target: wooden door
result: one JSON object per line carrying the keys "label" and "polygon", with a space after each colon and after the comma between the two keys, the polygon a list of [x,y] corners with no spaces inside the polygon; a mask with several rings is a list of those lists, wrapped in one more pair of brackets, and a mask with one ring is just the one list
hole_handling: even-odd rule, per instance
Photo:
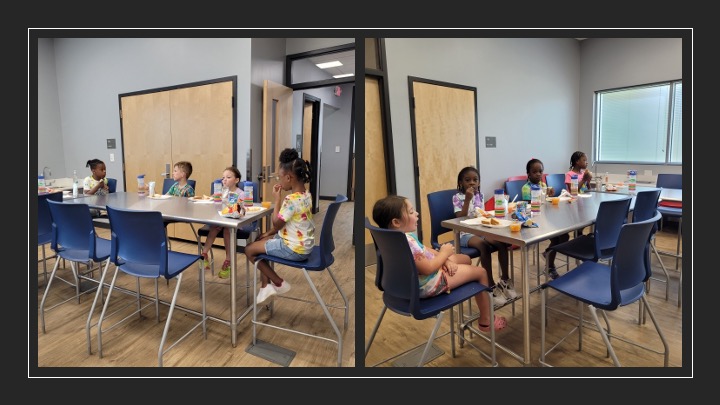
{"label": "wooden door", "polygon": [[262,133],[263,137],[262,164],[262,183],[260,187],[262,192],[261,197],[265,200],[272,201],[272,186],[276,183],[275,178],[278,172],[279,154],[284,148],[294,148],[295,141],[292,135],[292,100],[293,90],[280,84],[265,79],[263,90],[263,110]]}
{"label": "wooden door", "polygon": [[411,112],[411,120],[414,124],[416,176],[416,207],[420,213],[420,236],[424,244],[430,246],[430,219],[427,198],[428,193],[444,189],[457,188],[457,175],[462,168],[470,165],[478,167],[478,155],[476,115],[476,92],[474,88],[435,82],[412,81],[412,89],[414,100],[414,108]]}
{"label": "wooden door", "polygon": [[[193,172],[190,178],[196,180],[196,194],[208,194],[212,180],[221,176],[223,169],[234,164],[233,120],[234,112],[233,102],[234,80],[158,91],[134,95],[120,96],[124,171],[127,191],[136,191],[136,175],[146,174],[146,181],[156,181],[158,188],[162,184],[167,163],[171,167],[178,161],[189,161],[193,166]],[[168,236],[195,241],[195,237],[190,227],[186,224],[168,225]]]}
{"label": "wooden door", "polygon": [[[156,189],[160,189],[163,179],[162,174],[165,170],[165,164],[172,162],[171,134],[170,119],[171,114],[170,105],[170,92],[165,91],[121,97],[121,115],[123,159],[125,191],[137,191],[137,176],[144,173],[146,181],[157,181]],[[119,177],[120,174],[107,173],[109,177]]]}
{"label": "wooden door", "polygon": [[[388,187],[386,167],[386,153],[385,149],[382,122],[382,115],[379,80],[372,77],[365,77],[365,84],[365,199],[365,214],[372,222],[372,209],[375,202],[388,195]],[[367,251],[369,246],[374,253],[372,235],[362,224],[366,234],[364,241]]]}
{"label": "wooden door", "polygon": [[[196,195],[209,194],[212,181],[220,177],[225,168],[234,164],[233,157],[232,123],[233,119],[233,82],[228,81],[204,85],[184,88],[171,91],[170,102],[172,114],[170,123],[172,139],[172,164],[181,161],[189,161],[193,166],[193,172],[190,178],[196,180]],[[195,237],[188,224],[180,223],[168,226],[168,235],[194,241]],[[195,229],[202,225],[196,224]]]}

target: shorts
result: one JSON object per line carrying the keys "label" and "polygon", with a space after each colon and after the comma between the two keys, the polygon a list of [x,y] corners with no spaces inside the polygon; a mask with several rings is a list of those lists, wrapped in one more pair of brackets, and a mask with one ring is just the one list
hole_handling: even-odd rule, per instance
{"label": "shorts", "polygon": [[448,287],[446,275],[444,271],[438,270],[425,284],[420,287],[420,291],[419,298],[427,298],[436,296],[444,292],[448,291]]}
{"label": "shorts", "polygon": [[286,245],[279,235],[276,234],[275,237],[269,240],[265,244],[265,249],[267,254],[281,258],[294,261],[302,261],[307,260],[310,254],[300,254],[295,252]]}
{"label": "shorts", "polygon": [[460,246],[463,247],[468,247],[468,243],[469,241],[474,235],[470,233],[461,233],[460,238]]}

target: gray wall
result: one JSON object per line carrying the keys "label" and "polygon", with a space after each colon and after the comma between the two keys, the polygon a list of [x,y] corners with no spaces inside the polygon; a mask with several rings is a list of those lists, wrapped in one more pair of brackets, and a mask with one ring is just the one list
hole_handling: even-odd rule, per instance
{"label": "gray wall", "polygon": [[[664,81],[682,79],[682,38],[589,38],[580,43],[580,124],[578,144],[580,150],[590,151],[593,144],[593,117],[594,91]],[[645,170],[651,170],[653,179],[660,173],[682,173],[682,165],[640,165],[598,164],[595,171],[623,174],[629,169],[636,169],[641,176]],[[569,156],[566,163],[569,167]]]}
{"label": "gray wall", "polygon": [[[124,189],[121,161],[122,155],[118,109],[118,94],[237,75],[237,165],[245,177],[248,152],[252,147],[252,177],[256,179],[261,163],[262,83],[265,78],[278,83],[283,83],[285,55],[355,42],[353,39],[336,38],[236,38],[42,38],[38,40],[38,173],[42,173],[43,166],[50,166],[52,178],[71,177],[74,169],[81,178],[88,175],[89,169],[85,167],[86,161],[94,157],[105,161],[109,177],[118,177],[118,189]],[[105,144],[108,138],[116,138],[117,150],[108,150]],[[110,161],[110,153],[115,153],[115,162]]]}
{"label": "gray wall", "polygon": [[[605,88],[681,78],[681,59],[680,39],[588,39],[580,42],[572,38],[386,38],[388,80],[398,193],[415,201],[407,78],[411,76],[477,87],[479,152],[483,194],[491,195],[493,190],[503,185],[508,176],[525,174],[525,163],[532,158],[542,159],[547,173],[567,172],[570,155],[579,148],[592,157],[592,91]],[[485,148],[485,136],[497,136],[497,148]],[[655,166],[652,173],[679,171],[679,167]],[[599,167],[602,171],[625,173],[626,167]],[[456,178],[448,179],[448,188],[455,187]]]}

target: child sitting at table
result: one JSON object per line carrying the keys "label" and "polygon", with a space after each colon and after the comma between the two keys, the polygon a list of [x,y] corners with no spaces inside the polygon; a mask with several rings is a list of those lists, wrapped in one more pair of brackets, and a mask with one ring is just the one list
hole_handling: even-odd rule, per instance
{"label": "child sitting at table", "polygon": [[[531,200],[530,190],[530,186],[534,184],[547,187],[542,180],[544,169],[544,165],[539,159],[533,158],[528,161],[526,165],[526,172],[528,177],[528,181],[522,188],[523,200]],[[559,276],[555,264],[556,252],[553,250],[549,251],[547,250],[558,244],[563,243],[569,240],[569,235],[568,233],[551,238],[550,239],[550,244],[542,254],[543,258],[548,262],[548,274],[553,280]],[[547,196],[553,196],[555,191],[551,188],[547,188]]]}
{"label": "child sitting at table", "polygon": [[196,195],[193,187],[187,181],[192,173],[192,164],[188,161],[181,161],[176,163],[175,164],[173,170],[173,179],[175,182],[166,193],[166,195],[170,195],[182,197],[192,197]]}
{"label": "child sitting at table", "polygon": [[[109,186],[107,185],[106,170],[106,166],[104,162],[98,159],[92,159],[87,161],[86,166],[91,169],[91,174],[84,179],[83,184],[83,194],[88,195],[107,195],[109,192]],[[96,217],[101,216],[101,211],[97,209],[91,208],[90,211],[91,216]]]}
{"label": "child sitting at table", "polygon": [[[314,232],[315,228],[312,212],[312,197],[305,185],[311,181],[311,171],[309,162],[300,158],[296,149],[286,148],[280,153],[277,184],[273,185],[274,210],[271,217],[272,223],[272,229],[259,236],[257,240],[245,248],[245,253],[249,261],[254,264],[259,254],[266,254],[294,261],[302,261],[307,259],[314,248],[315,240]],[[291,287],[289,283],[278,275],[267,261],[263,260],[256,264],[261,273],[261,287],[256,298],[256,303],[261,303],[276,294],[282,294],[288,292]],[[282,199],[281,195],[282,191],[291,192]]]}
{"label": "child sitting at table", "polygon": [[[480,263],[487,273],[489,286],[493,286],[493,305],[504,305],[508,299],[513,299],[518,296],[510,279],[509,280],[508,261],[509,257],[508,250],[510,246],[506,243],[485,238],[465,232],[460,232],[460,246],[476,248],[480,253]],[[478,171],[475,167],[469,166],[462,169],[458,174],[457,183],[458,192],[453,196],[452,201],[456,217],[463,217],[475,212],[475,208],[484,209],[484,198],[480,188],[480,176]],[[497,251],[499,264],[501,272],[501,280],[496,284],[493,278],[491,253]]]}
{"label": "child sitting at table", "polygon": [[590,182],[593,175],[587,168],[588,163],[586,154],[581,151],[576,151],[571,155],[570,162],[570,170],[565,175],[566,190],[571,190],[571,175],[578,175],[578,193],[584,193],[588,191],[590,187]]}
{"label": "child sitting at table", "polygon": [[[424,246],[418,239],[415,233],[417,231],[418,213],[407,198],[395,195],[391,195],[377,201],[374,205],[372,213],[373,219],[379,227],[401,231],[405,233],[418,271],[420,298],[426,298],[436,296],[472,281],[477,281],[486,286],[488,285],[488,273],[484,268],[472,265],[470,257],[466,255],[454,253],[454,248],[452,244],[446,243],[441,246],[440,251]],[[491,324],[495,331],[503,330],[507,324],[506,318],[496,315],[492,321],[489,316],[490,302],[487,295],[481,292],[475,295],[477,305],[480,310],[478,321],[480,331],[489,332]]]}

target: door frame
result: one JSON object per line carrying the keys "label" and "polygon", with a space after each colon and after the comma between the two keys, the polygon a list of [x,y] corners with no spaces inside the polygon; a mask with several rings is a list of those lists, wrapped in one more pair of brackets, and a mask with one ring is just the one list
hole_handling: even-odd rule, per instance
{"label": "door frame", "polygon": [[[318,191],[320,179],[320,173],[319,138],[319,127],[320,117],[321,99],[307,93],[303,93],[303,101],[302,106],[309,102],[312,106],[312,118],[310,140],[310,156],[302,158],[309,161],[312,175],[309,188],[312,198],[312,214],[319,213],[319,195]],[[301,128],[305,127],[304,126],[305,115],[301,113]]]}

